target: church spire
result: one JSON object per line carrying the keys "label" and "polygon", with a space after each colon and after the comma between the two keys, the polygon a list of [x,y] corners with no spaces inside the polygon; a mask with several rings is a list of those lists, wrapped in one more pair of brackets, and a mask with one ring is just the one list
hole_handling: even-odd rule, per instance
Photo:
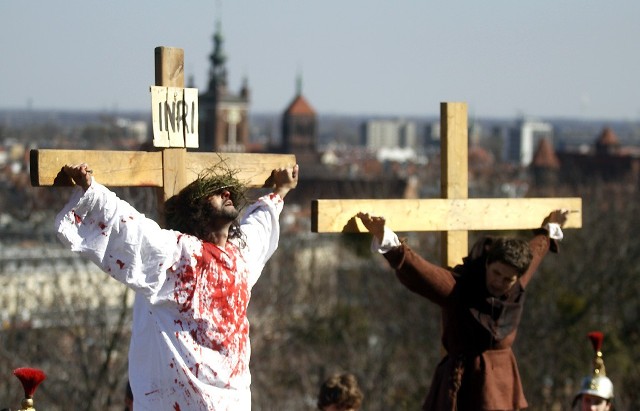
{"label": "church spire", "polygon": [[227,58],[223,50],[223,43],[224,39],[221,28],[221,22],[217,19],[215,32],[213,36],[214,45],[214,49],[210,57],[211,66],[209,73],[209,90],[214,91],[225,91],[227,84],[227,73],[225,65]]}
{"label": "church spire", "polygon": [[302,94],[302,75],[299,71],[296,77],[296,96],[301,96]]}

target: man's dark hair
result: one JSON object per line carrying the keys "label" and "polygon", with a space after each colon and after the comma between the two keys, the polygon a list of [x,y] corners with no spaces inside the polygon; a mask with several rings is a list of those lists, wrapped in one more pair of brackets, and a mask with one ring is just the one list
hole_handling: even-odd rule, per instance
{"label": "man's dark hair", "polygon": [[[221,159],[221,162],[199,174],[198,178],[166,201],[164,207],[164,213],[166,228],[195,236],[206,241],[207,234],[205,221],[209,204],[209,199],[212,195],[219,194],[224,190],[228,191],[236,209],[240,211],[247,201],[245,196],[246,188],[244,184],[236,178],[237,171],[228,169]],[[239,221],[235,220],[230,227],[228,239],[242,238]]]}
{"label": "man's dark hair", "polygon": [[529,244],[525,241],[521,239],[504,237],[500,237],[494,239],[488,251],[487,258],[487,264],[490,264],[494,262],[502,262],[516,269],[519,277],[523,275],[528,269],[533,257]]}
{"label": "man's dark hair", "polygon": [[321,385],[317,403],[318,409],[322,410],[326,407],[333,405],[340,410],[359,409],[363,398],[363,395],[359,388],[357,380],[355,376],[351,374],[346,373],[344,374],[336,374],[330,377]]}

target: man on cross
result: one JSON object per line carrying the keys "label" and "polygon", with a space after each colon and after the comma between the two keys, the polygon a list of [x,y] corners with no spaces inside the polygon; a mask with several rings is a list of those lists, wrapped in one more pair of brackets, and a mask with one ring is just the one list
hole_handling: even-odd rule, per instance
{"label": "man on cross", "polygon": [[239,216],[245,192],[243,184],[235,178],[235,172],[219,165],[201,173],[197,179],[165,202],[166,230],[147,218],[94,179],[88,164],[64,166],[63,170],[77,186],[69,201],[56,218],[56,228],[61,242],[90,259],[109,275],[135,291],[132,333],[129,354],[129,376],[136,411],[145,410],[251,410],[249,359],[250,355],[249,327],[247,311],[251,291],[267,261],[277,248],[280,230],[278,220],[287,194],[298,183],[298,166],[272,170],[273,192],[250,204],[240,221]]}
{"label": "man on cross", "polygon": [[421,257],[385,225],[385,218],[361,212],[356,215],[373,236],[372,251],[383,254],[404,286],[440,306],[443,320],[442,342],[447,354],[437,366],[428,394],[422,409],[426,411],[458,411],[519,410],[527,407],[514,354],[511,348],[516,336],[525,297],[525,288],[549,249],[558,251],[556,241],[562,238],[561,226],[566,222],[567,211],[556,210],[543,220],[542,228],[535,230],[533,238],[528,242],[515,238],[482,238],[472,249],[461,265],[448,269],[433,264]]}

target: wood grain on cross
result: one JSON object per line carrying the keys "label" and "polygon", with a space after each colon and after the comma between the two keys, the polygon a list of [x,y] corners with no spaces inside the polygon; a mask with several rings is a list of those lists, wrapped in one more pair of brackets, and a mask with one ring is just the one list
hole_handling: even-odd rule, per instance
{"label": "wood grain on cross", "polygon": [[[199,173],[209,167],[223,161],[229,169],[238,171],[237,178],[251,187],[262,187],[274,168],[295,166],[295,155],[287,155],[238,153],[217,153],[187,152],[186,146],[163,148],[158,151],[117,151],[40,149],[30,151],[31,182],[33,186],[48,186],[61,185],[56,179],[65,164],[76,164],[85,162],[90,165],[97,180],[104,185],[113,187],[124,186],[157,187],[161,192],[162,201],[166,200],[192,181],[196,179]],[[184,51],[178,48],[158,47],[155,50],[155,78],[156,86],[184,88]]]}
{"label": "wood grain on cross", "polygon": [[468,253],[468,232],[478,230],[516,230],[537,228],[550,212],[559,208],[578,211],[570,214],[564,228],[580,228],[582,224],[582,202],[580,198],[468,198],[468,163],[467,107],[465,103],[441,103],[441,199],[359,199],[355,200],[321,199],[312,202],[312,231],[320,233],[343,232],[367,232],[355,215],[361,211],[386,218],[388,227],[397,232],[442,231],[442,263],[452,267],[459,264]]}

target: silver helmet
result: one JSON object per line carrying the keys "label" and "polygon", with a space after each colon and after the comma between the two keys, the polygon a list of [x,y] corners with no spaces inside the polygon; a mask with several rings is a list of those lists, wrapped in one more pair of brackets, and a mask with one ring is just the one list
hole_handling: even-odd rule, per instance
{"label": "silver helmet", "polygon": [[580,390],[576,396],[574,402],[582,395],[586,394],[596,396],[610,401],[614,398],[613,382],[607,377],[601,349],[604,336],[601,332],[595,331],[587,334],[592,344],[595,354],[591,375],[584,378],[581,384]]}
{"label": "silver helmet", "polygon": [[579,395],[587,394],[603,398],[607,400],[611,400],[614,396],[613,385],[611,381],[608,377],[604,376],[592,376],[590,377],[585,377],[582,382],[580,390],[578,394]]}

